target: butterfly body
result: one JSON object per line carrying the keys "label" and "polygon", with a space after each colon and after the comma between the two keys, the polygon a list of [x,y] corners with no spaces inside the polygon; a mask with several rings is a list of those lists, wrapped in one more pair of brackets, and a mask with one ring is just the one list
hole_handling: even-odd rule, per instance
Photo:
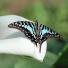
{"label": "butterfly body", "polygon": [[44,26],[46,25],[38,24],[37,20],[35,23],[27,21],[16,21],[18,22],[14,22],[8,25],[8,27],[13,28],[15,28],[23,32],[26,36],[27,37],[33,42],[36,44],[36,47],[38,42],[40,45],[40,52],[41,50],[41,44],[46,40],[49,38],[54,37],[60,39],[60,35],[59,34],[48,27]]}

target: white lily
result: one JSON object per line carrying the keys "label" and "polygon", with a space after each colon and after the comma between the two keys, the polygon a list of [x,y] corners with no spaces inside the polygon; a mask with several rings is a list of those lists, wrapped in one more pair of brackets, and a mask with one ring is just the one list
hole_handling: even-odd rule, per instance
{"label": "white lily", "polygon": [[23,55],[30,56],[42,62],[45,56],[47,47],[47,41],[44,42],[41,47],[41,52],[39,52],[39,45],[37,48],[36,45],[33,43],[28,39],[27,39],[23,33],[16,29],[12,29],[8,28],[8,24],[16,21],[31,21],[29,20],[28,20],[20,16],[14,15],[8,15],[6,16],[0,16],[0,53],[12,54],[19,55]]}

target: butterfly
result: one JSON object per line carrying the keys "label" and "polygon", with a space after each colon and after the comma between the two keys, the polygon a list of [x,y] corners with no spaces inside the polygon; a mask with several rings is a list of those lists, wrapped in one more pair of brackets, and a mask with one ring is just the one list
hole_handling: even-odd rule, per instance
{"label": "butterfly", "polygon": [[50,28],[42,24],[39,24],[38,21],[35,21],[35,24],[34,22],[26,21],[15,21],[17,22],[10,23],[8,26],[8,27],[13,28],[15,28],[23,32],[25,35],[27,37],[33,42],[36,44],[36,47],[39,42],[40,46],[39,50],[41,53],[41,44],[49,38],[53,38],[62,39],[59,33],[56,32]]}

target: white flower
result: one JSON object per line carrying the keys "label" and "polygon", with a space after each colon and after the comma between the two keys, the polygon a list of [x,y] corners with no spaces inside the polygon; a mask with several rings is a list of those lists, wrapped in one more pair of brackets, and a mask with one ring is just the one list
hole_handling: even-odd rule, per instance
{"label": "white flower", "polygon": [[25,37],[23,33],[18,30],[14,29],[12,29],[8,28],[8,24],[12,22],[19,21],[31,21],[29,20],[28,20],[20,16],[14,15],[9,15],[5,16],[0,16],[0,53],[12,54],[21,55],[25,55],[30,56],[42,62],[45,56],[47,47],[47,41],[46,41],[42,44],[41,51],[40,53],[39,50],[39,45],[37,48],[35,44],[30,41],[30,40]]}

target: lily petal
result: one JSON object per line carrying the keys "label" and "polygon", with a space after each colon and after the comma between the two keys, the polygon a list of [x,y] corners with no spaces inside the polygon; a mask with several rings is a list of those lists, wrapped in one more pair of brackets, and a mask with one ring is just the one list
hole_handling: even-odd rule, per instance
{"label": "lily petal", "polygon": [[8,24],[16,21],[31,21],[23,17],[15,15],[8,15],[6,16],[0,16],[0,40],[1,38],[0,43],[0,53],[12,54],[19,55],[25,55],[30,56],[42,62],[45,56],[47,47],[47,41],[45,41],[42,45],[41,50],[41,54],[39,51],[39,47],[36,47],[34,43],[33,43],[23,35],[23,33],[15,29],[12,29],[8,28]]}

